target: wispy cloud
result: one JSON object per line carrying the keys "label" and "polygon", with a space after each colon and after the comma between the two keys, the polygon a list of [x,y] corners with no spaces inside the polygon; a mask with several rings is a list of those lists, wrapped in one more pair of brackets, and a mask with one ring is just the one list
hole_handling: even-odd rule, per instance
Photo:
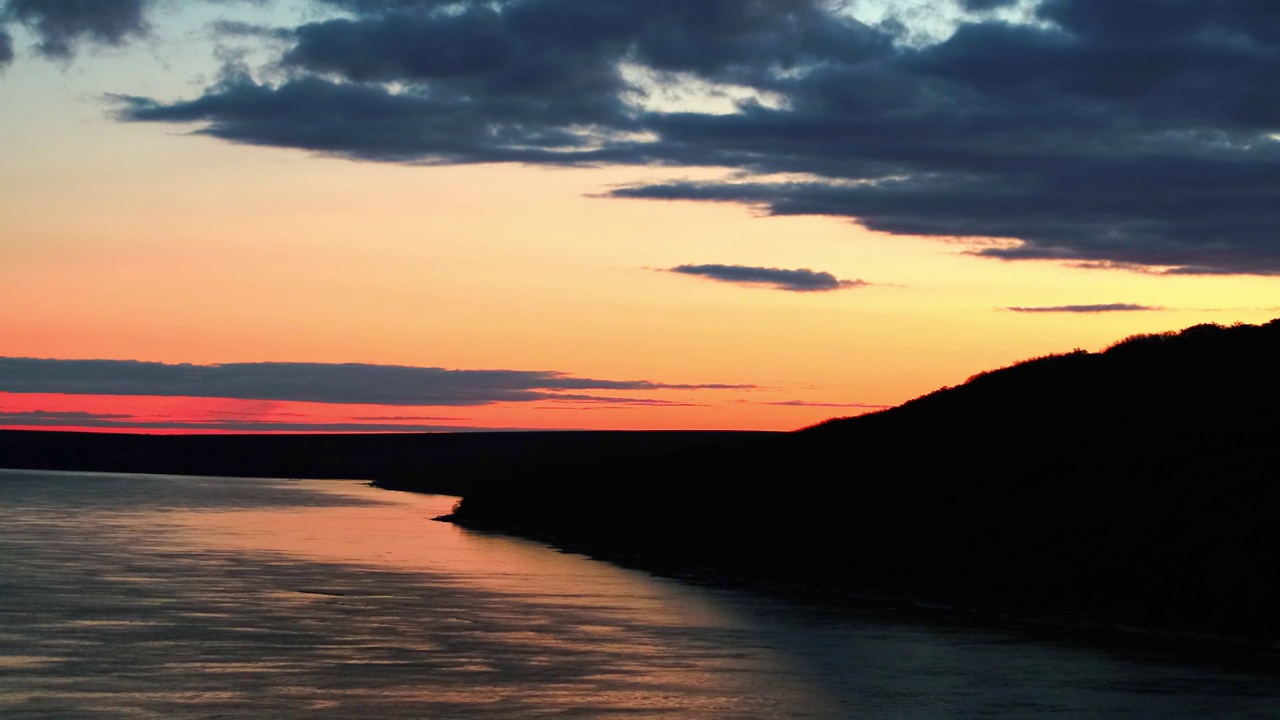
{"label": "wispy cloud", "polygon": [[0,425],[13,424],[55,425],[126,421],[132,420],[135,416],[124,414],[113,414],[78,411],[50,411],[37,410],[33,411],[0,411]]}
{"label": "wispy cloud", "polygon": [[34,411],[10,412],[0,411],[0,428],[33,428],[70,427],[86,429],[130,431],[169,430],[189,432],[240,432],[253,433],[276,432],[303,433],[429,432],[470,432],[508,430],[517,430],[521,428],[499,428],[405,422],[307,422],[260,420],[185,420],[141,419],[128,415],[81,412],[56,412]]}
{"label": "wispy cloud", "polygon": [[1125,303],[1110,303],[1108,304],[1092,304],[1030,307],[1016,306],[1004,308],[1009,311],[1021,313],[1082,313],[1086,314],[1095,313],[1122,312],[1140,312],[1163,311],[1164,307]]}
{"label": "wispy cloud", "polygon": [[859,403],[818,402],[795,400],[785,401],[761,402],[756,404],[776,406],[803,407],[832,408],[846,408],[876,410],[886,409],[894,406],[881,404]]}
{"label": "wispy cloud", "polygon": [[[419,422],[428,421],[432,422],[449,421],[455,421],[461,419],[456,417],[440,416],[354,416],[353,420],[364,422]],[[299,413],[294,415],[302,416]]]}
{"label": "wispy cloud", "polygon": [[684,407],[701,407],[698,404],[680,401],[649,398],[635,398],[583,395],[560,395],[549,401],[563,405],[585,405],[596,406],[600,405],[619,406]]}
{"label": "wispy cloud", "polygon": [[684,391],[752,389],[753,385],[668,383],[646,380],[623,380],[580,378],[558,371],[470,370],[384,365],[264,362],[211,365],[169,364],[131,360],[81,360],[0,358],[0,392],[135,396],[173,396],[352,404],[473,406],[504,402],[528,402],[559,399],[590,400],[595,396],[567,392],[587,390],[626,391],[680,390]]}
{"label": "wispy cloud", "polygon": [[829,272],[814,271],[809,269],[788,269],[735,265],[713,264],[691,265],[687,264],[667,269],[670,272],[697,276],[717,281],[742,285],[766,286],[776,289],[794,292],[822,292],[864,286],[870,284],[860,280],[839,279]]}

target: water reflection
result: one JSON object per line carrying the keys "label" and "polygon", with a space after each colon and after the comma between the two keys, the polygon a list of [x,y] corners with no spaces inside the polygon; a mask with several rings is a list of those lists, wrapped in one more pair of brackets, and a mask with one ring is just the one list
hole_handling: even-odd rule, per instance
{"label": "water reflection", "polygon": [[1280,692],[1269,678],[1117,657],[1078,648],[1022,642],[999,633],[914,626],[795,605],[746,594],[692,587],[510,539],[469,533],[427,519],[447,510],[453,499],[377,491],[355,483],[0,472],[0,716],[41,718],[118,717],[380,717],[505,718],[538,717],[745,718],[1276,718]]}

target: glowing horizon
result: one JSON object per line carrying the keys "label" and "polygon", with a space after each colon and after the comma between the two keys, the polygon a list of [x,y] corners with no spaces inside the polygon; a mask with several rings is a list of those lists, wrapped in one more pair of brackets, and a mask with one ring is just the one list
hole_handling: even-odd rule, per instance
{"label": "glowing horizon", "polygon": [[[458,5],[518,40],[482,55],[414,54],[377,41],[390,31],[464,39],[456,17],[424,1],[394,12],[342,1],[153,4],[127,0],[86,10],[52,2],[0,17],[0,136],[0,306],[0,359],[181,364],[355,364],[553,375],[615,384],[577,395],[459,405],[437,401],[340,403],[14,390],[0,369],[0,427],[162,432],[284,431],[271,428],[566,429],[793,429],[896,404],[1016,361],[1204,323],[1264,322],[1280,314],[1274,299],[1280,252],[1270,238],[1276,132],[1195,95],[1158,97],[1186,111],[1180,116],[1061,82],[1062,114],[1025,119],[1030,106],[1001,96],[964,53],[1012,42],[1031,54],[1050,39],[1090,60],[1089,28],[1055,4],[938,2],[929,19],[871,2],[855,18],[820,2],[798,3],[789,23],[777,24],[769,6],[714,5],[725,25],[631,0],[610,0],[640,27],[650,20],[711,35],[682,56],[641,32],[603,24],[582,5],[579,34],[600,33],[600,43],[577,43],[524,16],[508,17],[487,5]],[[953,92],[1014,127],[1010,138],[988,138],[1004,127],[946,115],[956,102],[877,107],[910,96],[926,82],[931,92]],[[838,87],[852,76],[901,92],[860,98],[871,143],[862,143]],[[564,64],[502,54],[540,44],[582,57]],[[1209,188],[1187,202],[1159,184],[1166,175]],[[1104,113],[1129,119],[1103,129],[1070,123]],[[1067,151],[1036,166],[1025,153]]]}

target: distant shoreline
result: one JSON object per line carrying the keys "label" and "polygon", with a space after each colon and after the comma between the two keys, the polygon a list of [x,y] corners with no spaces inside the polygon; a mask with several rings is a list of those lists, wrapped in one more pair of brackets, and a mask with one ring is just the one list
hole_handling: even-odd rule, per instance
{"label": "distant shoreline", "polygon": [[583,462],[617,461],[730,439],[777,434],[751,431],[534,431],[504,432],[332,434],[152,434],[0,429],[0,467],[16,469],[121,472],[206,476],[341,479],[364,479],[379,487],[460,496],[480,483],[504,480],[533,469],[570,466]]}

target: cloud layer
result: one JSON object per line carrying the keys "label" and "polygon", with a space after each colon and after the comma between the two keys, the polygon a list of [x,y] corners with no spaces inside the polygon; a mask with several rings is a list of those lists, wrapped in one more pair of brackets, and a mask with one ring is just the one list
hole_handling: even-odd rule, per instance
{"label": "cloud layer", "polygon": [[785,269],[736,265],[704,264],[702,265],[682,265],[669,269],[669,272],[698,276],[718,281],[743,285],[760,285],[793,292],[820,292],[862,286],[868,284],[860,280],[840,280],[830,273],[814,271],[809,269]]}
{"label": "cloud layer", "polygon": [[1085,313],[1083,314],[1114,312],[1142,312],[1164,310],[1162,307],[1125,303],[1111,303],[1107,304],[1091,304],[1029,307],[1017,306],[1006,308],[1010,311],[1022,313]]}
{"label": "cloud layer", "polygon": [[[1010,22],[1012,0],[938,0],[938,5],[968,11],[967,20],[937,42],[920,44],[912,15],[871,27],[826,0],[312,0],[335,16],[260,33],[283,45],[266,81],[236,66],[198,97],[180,101],[118,95],[120,119],[138,122],[195,123],[196,131],[235,142],[290,147],[366,160],[432,163],[634,164],[727,168],[732,181],[643,184],[616,190],[618,197],[701,200],[752,204],[776,213],[849,217],[872,229],[901,234],[1005,239],[974,252],[1003,260],[1047,259],[1184,273],[1280,274],[1280,96],[1280,16],[1271,0],[1038,0],[1022,22]],[[8,0],[7,16],[35,30],[45,55],[66,56],[77,42],[119,43],[146,30],[144,1]]]}
{"label": "cloud layer", "polygon": [[[37,50],[47,57],[65,59],[73,55],[77,46],[84,43],[111,45],[123,45],[129,38],[144,35],[147,27],[144,17],[145,0],[8,0],[0,5],[0,19],[8,19],[23,24],[31,30],[39,40]],[[4,56],[6,35],[0,38],[0,64],[12,58],[12,52]]]}
{"label": "cloud layer", "polygon": [[471,370],[359,364],[286,363],[250,363],[211,365],[168,364],[127,360],[68,360],[21,358],[0,358],[0,392],[136,396],[173,396],[354,404],[473,406],[502,402],[527,402],[549,400],[628,402],[627,398],[604,398],[565,391],[598,390],[627,391],[727,389],[748,389],[753,386],[717,384],[674,384],[640,380],[607,380],[578,378],[554,371]]}
{"label": "cloud layer", "polygon": [[133,431],[158,430],[204,431],[213,432],[305,432],[328,433],[371,432],[476,432],[510,430],[515,428],[494,428],[411,423],[371,422],[292,422],[268,420],[151,420],[138,418],[128,415],[80,412],[30,411],[14,412],[0,411],[0,428],[34,428],[67,427]]}

